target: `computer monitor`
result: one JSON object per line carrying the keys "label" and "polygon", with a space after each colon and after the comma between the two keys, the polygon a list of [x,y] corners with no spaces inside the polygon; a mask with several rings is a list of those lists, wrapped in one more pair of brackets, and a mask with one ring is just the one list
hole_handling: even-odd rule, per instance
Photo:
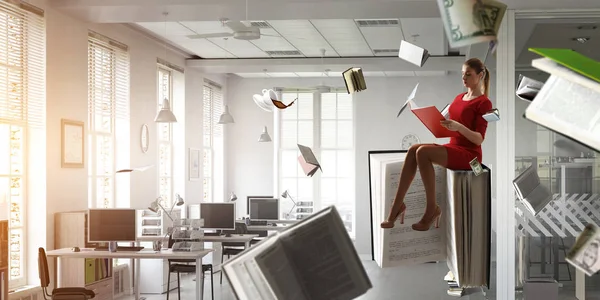
{"label": "computer monitor", "polygon": [[200,203],[200,218],[204,220],[204,229],[225,230],[235,230],[235,203]]}
{"label": "computer monitor", "polygon": [[250,220],[279,220],[279,199],[275,198],[250,198],[249,200]]}
{"label": "computer monitor", "polygon": [[88,209],[88,242],[92,243],[107,242],[136,242],[136,209]]}

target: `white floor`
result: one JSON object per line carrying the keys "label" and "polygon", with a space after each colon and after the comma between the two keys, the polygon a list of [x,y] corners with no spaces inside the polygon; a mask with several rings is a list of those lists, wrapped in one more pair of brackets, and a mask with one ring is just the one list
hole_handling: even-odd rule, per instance
{"label": "white floor", "polygon": [[[371,280],[373,287],[364,295],[357,299],[362,300],[395,300],[399,299],[416,300],[424,299],[431,300],[449,300],[460,298],[447,295],[447,284],[442,280],[448,270],[445,262],[431,263],[408,267],[391,268],[381,269],[372,261],[363,261],[365,268]],[[214,273],[214,300],[236,300],[225,278],[223,280],[223,284],[219,284],[219,273]],[[195,283],[191,280],[196,275],[182,275],[181,299],[188,300],[195,300]],[[459,299],[464,300],[481,300],[486,299],[495,300],[494,285],[490,290],[486,290],[486,297],[482,294],[481,289],[473,289],[468,291],[466,295]],[[564,286],[560,291],[559,300],[575,300],[574,293],[574,288],[571,282],[564,282]],[[204,300],[211,300],[211,287],[210,276],[206,276]],[[166,294],[144,294],[145,300],[158,300],[166,299]],[[600,294],[596,291],[592,292],[589,287],[585,300],[600,300]],[[170,292],[169,299],[177,300],[177,289]],[[494,282],[495,269],[492,273],[492,285]],[[523,299],[522,295],[517,294],[517,300]],[[133,300],[133,297],[127,297],[126,300]]]}

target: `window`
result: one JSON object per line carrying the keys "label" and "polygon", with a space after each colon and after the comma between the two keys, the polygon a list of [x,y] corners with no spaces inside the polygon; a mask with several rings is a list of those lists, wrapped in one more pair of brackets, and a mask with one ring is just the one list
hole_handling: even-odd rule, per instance
{"label": "window", "polygon": [[[128,202],[127,195],[117,196],[117,186],[128,192],[130,187],[127,178],[122,178],[120,182],[115,174],[117,166],[125,168],[129,166],[129,134],[130,130],[129,117],[129,57],[127,47],[115,41],[94,32],[89,32],[88,39],[88,101],[89,105],[88,124],[88,138],[89,172],[88,191],[89,207],[109,208],[118,206],[118,198]],[[128,155],[116,155],[122,153]]]}
{"label": "window", "polygon": [[[0,4],[0,203],[6,204],[10,215],[9,230],[9,288],[15,288],[26,284],[27,256],[26,236],[28,231],[26,210],[27,206],[29,184],[28,162],[39,150],[34,147],[35,141],[29,137],[32,132],[45,131],[45,25],[42,11],[24,3],[15,6],[3,0]],[[30,262],[36,261],[30,258]]]}
{"label": "window", "polygon": [[221,86],[211,81],[205,79],[203,103],[203,198],[202,202],[212,202],[216,199],[223,199],[222,180],[217,180],[223,176],[223,125],[217,123],[222,112],[223,100]]}
{"label": "window", "polygon": [[[172,123],[157,123],[157,129],[158,135],[157,137],[159,150],[158,153],[158,164],[159,196],[163,198],[167,204],[167,206],[171,206],[173,195],[173,129]],[[160,108],[162,106],[163,99],[168,99],[170,103],[172,112],[173,111],[175,104],[173,100],[173,75],[172,70],[162,64],[158,64],[157,77],[158,75],[158,94],[157,102]]]}
{"label": "window", "polygon": [[[279,129],[276,133],[276,142],[275,146],[279,148],[279,161],[277,175],[280,192],[287,189],[296,202],[300,203],[291,214],[298,219],[302,219],[311,214],[330,205],[335,205],[343,219],[349,234],[354,237],[354,210],[355,206],[354,191],[354,155],[353,106],[351,94],[342,93],[283,92],[282,97],[284,103],[288,103],[297,98],[295,105],[279,112]],[[307,177],[300,166],[297,159],[300,154],[297,144],[305,145],[312,148],[322,167],[323,172],[318,172],[312,177]],[[292,201],[281,198],[282,213],[288,213],[292,207]]]}

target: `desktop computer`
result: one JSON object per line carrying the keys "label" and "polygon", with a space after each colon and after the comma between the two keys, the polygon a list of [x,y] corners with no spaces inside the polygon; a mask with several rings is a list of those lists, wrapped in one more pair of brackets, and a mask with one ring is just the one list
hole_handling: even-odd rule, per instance
{"label": "desktop computer", "polygon": [[250,198],[248,203],[251,225],[253,220],[263,220],[261,221],[278,220],[279,218],[279,199],[275,198]]}
{"label": "desktop computer", "polygon": [[[136,242],[136,209],[89,209],[87,213],[88,221],[88,242],[93,243]],[[117,247],[116,251],[140,251],[145,247]],[[94,250],[103,251],[108,250],[108,247],[99,246]]]}
{"label": "desktop computer", "polygon": [[200,218],[204,220],[204,226],[201,228],[204,230],[235,230],[235,203],[200,203]]}

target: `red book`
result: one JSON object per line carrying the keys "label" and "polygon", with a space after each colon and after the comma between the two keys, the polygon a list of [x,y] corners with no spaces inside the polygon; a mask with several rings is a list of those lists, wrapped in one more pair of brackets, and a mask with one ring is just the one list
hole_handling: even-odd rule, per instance
{"label": "red book", "polygon": [[440,138],[455,137],[459,136],[459,132],[449,130],[441,125],[440,121],[446,120],[439,110],[434,106],[430,106],[426,107],[410,109],[421,121],[430,131],[436,138]]}

